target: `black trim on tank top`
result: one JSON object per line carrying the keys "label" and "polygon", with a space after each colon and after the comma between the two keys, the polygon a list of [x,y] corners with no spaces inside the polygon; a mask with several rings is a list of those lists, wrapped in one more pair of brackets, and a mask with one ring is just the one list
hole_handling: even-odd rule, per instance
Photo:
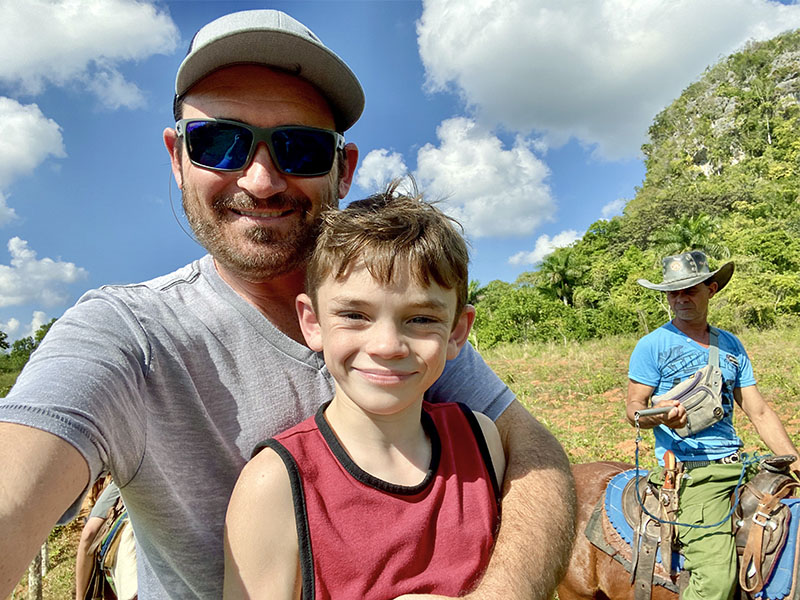
{"label": "black trim on tank top", "polygon": [[495,497],[499,517],[500,514],[501,504],[501,494],[490,452],[482,430],[476,416],[470,408],[459,402],[458,405],[461,409],[472,430],[481,455],[490,478]]}
{"label": "black trim on tank top", "polygon": [[409,496],[417,494],[426,489],[432,482],[438,469],[441,458],[441,440],[431,417],[423,410],[421,416],[421,422],[424,430],[431,442],[431,461],[427,472],[422,482],[414,486],[407,486],[391,483],[380,479],[366,472],[353,461],[339,441],[324,416],[324,411],[331,402],[327,402],[320,407],[315,416],[315,422],[326,443],[337,460],[353,478],[367,486],[392,494]]}
{"label": "black trim on tank top", "polygon": [[273,438],[259,444],[253,454],[266,447],[272,449],[283,461],[289,476],[293,500],[298,542],[299,558],[301,573],[301,600],[313,600],[315,596],[314,568],[307,509],[302,481],[296,462],[290,452],[279,442]]}

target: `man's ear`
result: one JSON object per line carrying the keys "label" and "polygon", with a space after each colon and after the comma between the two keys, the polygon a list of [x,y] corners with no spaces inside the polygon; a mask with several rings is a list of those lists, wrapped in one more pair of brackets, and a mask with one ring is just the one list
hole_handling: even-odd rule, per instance
{"label": "man's ear", "polygon": [[709,292],[709,298],[713,297],[717,292],[719,289],[719,284],[715,281],[712,282],[708,284]]}
{"label": "man's ear", "polygon": [[339,199],[345,198],[350,189],[358,160],[359,152],[357,146],[351,142],[346,144],[344,149],[345,157],[339,179],[338,189]]}
{"label": "man's ear", "polygon": [[179,189],[183,189],[183,181],[181,158],[182,153],[180,146],[181,141],[177,134],[176,130],[172,128],[166,128],[163,133],[163,137],[164,143],[170,157],[172,172]]}
{"label": "man's ear", "polygon": [[470,305],[466,305],[458,319],[452,331],[448,341],[447,354],[447,360],[451,360],[457,357],[461,349],[467,341],[473,324],[475,319],[476,313],[474,306]]}
{"label": "man's ear", "polygon": [[321,328],[313,307],[310,297],[307,294],[303,293],[297,296],[295,305],[301,330],[309,348],[316,352],[322,351],[322,341]]}

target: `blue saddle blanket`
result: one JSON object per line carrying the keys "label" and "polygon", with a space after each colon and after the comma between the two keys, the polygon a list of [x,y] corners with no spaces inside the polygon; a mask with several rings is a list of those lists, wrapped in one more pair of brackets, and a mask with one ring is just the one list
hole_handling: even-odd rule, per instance
{"label": "blue saddle blanket", "polygon": [[[783,550],[771,575],[769,580],[761,591],[755,596],[766,600],[781,600],[787,597],[791,590],[797,548],[798,534],[798,524],[800,524],[800,499],[790,498],[781,501],[790,507],[791,514],[790,521],[790,530]],[[633,541],[634,531],[625,518],[621,506],[622,491],[625,487],[636,475],[636,470],[632,469],[618,474],[611,479],[607,487],[604,502],[604,507],[610,522],[620,536],[630,545]],[[673,563],[679,571],[683,565],[683,557],[673,552]],[[647,478],[648,471],[639,469],[639,478]],[[660,563],[662,559],[658,550],[656,560]]]}

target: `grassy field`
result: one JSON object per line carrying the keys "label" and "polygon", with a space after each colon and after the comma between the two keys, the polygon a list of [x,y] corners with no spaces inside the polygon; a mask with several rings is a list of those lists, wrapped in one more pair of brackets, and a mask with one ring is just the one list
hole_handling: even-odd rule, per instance
{"label": "grassy field", "polygon": [[[624,415],[628,359],[637,339],[633,337],[616,337],[579,344],[517,345],[493,348],[482,353],[489,364],[517,395],[521,402],[557,436],[573,462],[586,462],[598,460],[617,460],[633,462],[635,431],[627,422]],[[760,391],[776,410],[796,444],[800,442],[800,377],[800,329],[784,329],[762,332],[748,331],[739,336],[746,348],[753,364]],[[738,410],[734,415],[737,430],[748,451],[767,452],[749,421]],[[653,464],[652,432],[642,431],[643,440],[640,446],[641,461],[646,467]]]}
{"label": "grassy field", "polygon": [[[628,357],[636,342],[635,337],[619,337],[579,344],[517,345],[501,347],[482,352],[487,361],[516,394],[522,403],[558,437],[573,463],[607,459],[633,462],[635,430],[625,421],[624,412]],[[761,391],[778,412],[795,444],[800,442],[800,329],[745,332],[740,336],[752,360]],[[56,531],[50,536],[52,569],[45,581],[44,596],[45,600],[63,600],[72,597],[74,555],[80,530],[79,525],[73,524]],[[747,450],[766,452],[746,418],[739,413],[735,423]],[[640,462],[645,468],[653,465],[652,433],[644,430]],[[14,600],[25,598],[23,584],[13,595]]]}

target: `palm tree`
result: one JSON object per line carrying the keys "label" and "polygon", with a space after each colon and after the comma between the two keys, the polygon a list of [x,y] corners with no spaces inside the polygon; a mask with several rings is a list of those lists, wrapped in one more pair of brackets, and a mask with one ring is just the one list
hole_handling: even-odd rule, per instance
{"label": "palm tree", "polygon": [[691,217],[682,217],[672,224],[658,231],[652,236],[651,241],[664,255],[674,255],[693,250],[700,250],[710,257],[718,260],[730,257],[730,251],[726,246],[715,241],[719,226],[718,220],[706,214],[699,214]]}
{"label": "palm tree", "polygon": [[484,298],[486,288],[481,286],[480,282],[477,280],[470,280],[468,285],[467,292],[467,303],[474,306]]}
{"label": "palm tree", "polygon": [[538,271],[538,278],[542,289],[559,299],[567,306],[571,306],[575,287],[579,282],[585,271],[585,266],[580,263],[577,255],[571,247],[564,247],[556,250],[544,258]]}

